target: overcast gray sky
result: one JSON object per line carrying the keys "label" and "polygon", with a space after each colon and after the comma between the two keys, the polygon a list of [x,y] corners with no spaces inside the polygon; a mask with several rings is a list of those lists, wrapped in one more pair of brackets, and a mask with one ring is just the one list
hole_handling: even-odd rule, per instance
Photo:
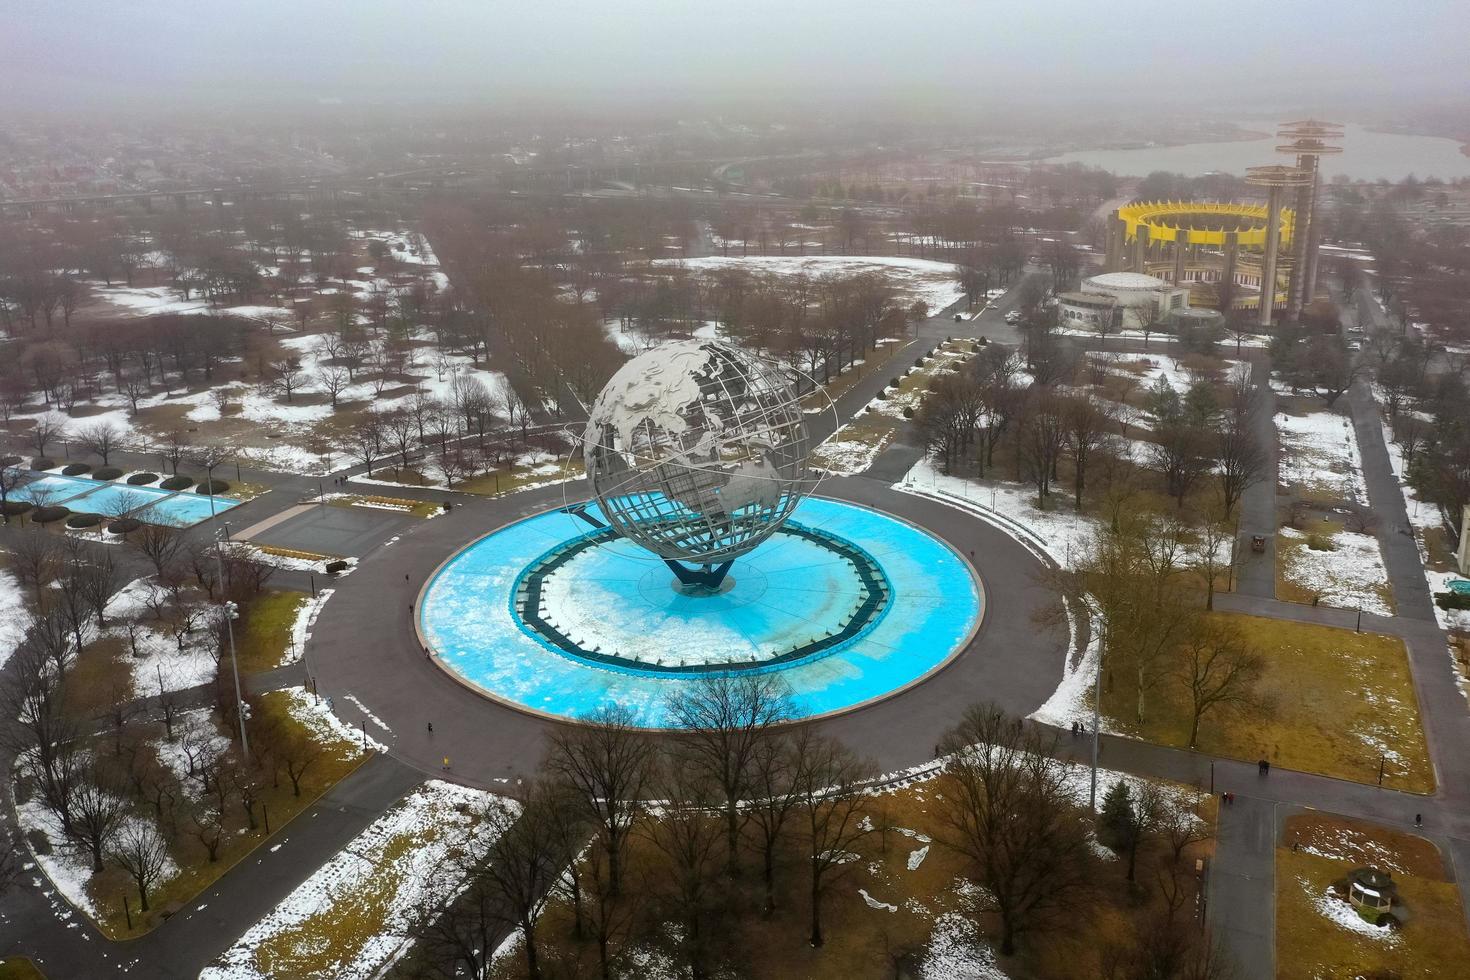
{"label": "overcast gray sky", "polygon": [[1206,108],[1231,95],[1283,104],[1420,94],[1470,95],[1470,0],[1195,0],[916,0],[689,0],[248,0],[0,0],[0,107],[45,111],[180,103],[446,102],[485,102],[507,108],[520,100],[726,104],[748,97],[769,103],[787,94],[805,104],[929,102],[980,107],[1002,103],[1196,98]]}

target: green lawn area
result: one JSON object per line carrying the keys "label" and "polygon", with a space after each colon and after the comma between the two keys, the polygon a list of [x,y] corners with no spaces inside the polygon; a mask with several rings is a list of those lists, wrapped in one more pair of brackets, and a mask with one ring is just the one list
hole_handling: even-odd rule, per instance
{"label": "green lawn area", "polygon": [[[1320,977],[1393,977],[1405,980],[1432,980],[1470,975],[1470,945],[1458,890],[1454,882],[1447,881],[1434,846],[1420,838],[1358,822],[1312,814],[1289,819],[1285,841],[1276,850],[1276,936],[1277,976],[1283,980],[1313,980]],[[1402,928],[1383,935],[1359,933],[1325,916],[1320,909],[1328,887],[1367,862],[1391,873],[1408,917]],[[1293,851],[1289,844],[1299,839],[1301,850]]]}
{"label": "green lawn area", "polygon": [[264,593],[250,604],[242,619],[236,638],[240,671],[248,673],[272,669],[281,665],[290,654],[288,641],[297,612],[308,597],[305,593],[284,590]]}
{"label": "green lawn area", "polygon": [[[1197,748],[1204,753],[1253,761],[1264,756],[1279,766],[1366,783],[1377,783],[1381,755],[1387,755],[1384,786],[1419,793],[1433,792],[1434,783],[1405,649],[1397,638],[1266,618],[1216,613],[1235,623],[1266,663],[1257,691],[1266,701],[1260,708],[1222,718],[1205,717]],[[1190,717],[1184,693],[1170,684],[1151,693],[1145,724],[1135,725],[1132,687],[1119,683],[1103,695],[1103,708],[1119,727],[1148,741],[1179,747],[1187,746]]]}

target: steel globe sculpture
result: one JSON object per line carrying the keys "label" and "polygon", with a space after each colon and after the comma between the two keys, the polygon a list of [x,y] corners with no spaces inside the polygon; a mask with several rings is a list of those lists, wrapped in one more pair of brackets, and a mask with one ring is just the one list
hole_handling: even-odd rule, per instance
{"label": "steel globe sculpture", "polygon": [[740,348],[714,341],[691,340],[667,343],[631,359],[612,378],[591,406],[583,444],[587,480],[603,513],[617,532],[663,559],[686,589],[718,590],[734,560],[773,535],[816,482],[806,465],[808,440],[803,413],[793,386],[777,367]]}

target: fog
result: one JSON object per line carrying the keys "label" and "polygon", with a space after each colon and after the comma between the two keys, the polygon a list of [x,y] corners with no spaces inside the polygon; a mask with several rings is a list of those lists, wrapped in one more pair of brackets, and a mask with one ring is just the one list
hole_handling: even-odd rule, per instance
{"label": "fog", "polygon": [[754,0],[719,4],[687,0],[548,0],[518,3],[501,0],[337,0],[331,3],[294,0],[0,0],[0,111],[51,114],[79,110],[136,112],[216,106],[306,106],[320,104],[485,105],[502,109],[554,105],[718,108],[739,105],[987,112],[1022,106],[1160,104],[1227,111],[1248,105],[1332,107],[1470,92],[1470,58],[1464,57],[1470,4],[1445,0],[1395,4],[1244,0],[1182,4],[1174,0],[1042,0],[1035,2],[820,0]]}

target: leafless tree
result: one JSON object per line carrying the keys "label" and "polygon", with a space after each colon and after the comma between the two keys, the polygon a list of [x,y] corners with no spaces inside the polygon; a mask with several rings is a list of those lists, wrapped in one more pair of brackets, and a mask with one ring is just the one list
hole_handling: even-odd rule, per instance
{"label": "leafless tree", "polygon": [[682,917],[681,947],[692,977],[706,977],[711,939],[705,928],[723,865],[727,864],[723,851],[724,827],[718,811],[722,791],[701,758],[676,750],[664,758],[656,781],[658,798],[664,803],[659,817],[642,825],[645,835],[664,859],[659,863],[672,904]]}
{"label": "leafless tree", "polygon": [[791,695],[788,687],[777,674],[742,672],[731,675],[709,675],[671,694],[667,702],[668,715],[684,737],[681,754],[685,762],[703,774],[719,792],[725,827],[729,875],[736,876],[740,834],[745,817],[739,802],[749,796],[751,774],[758,743],[767,736],[772,726],[791,717]]}
{"label": "leafless tree", "polygon": [[111,453],[118,449],[118,445],[124,433],[121,428],[111,422],[100,422],[82,428],[78,433],[78,441],[87,451],[100,457],[104,466],[109,465]]}
{"label": "leafless tree", "polygon": [[344,369],[336,367],[326,367],[317,371],[315,376],[317,385],[320,390],[328,394],[332,408],[336,410],[341,395],[351,384],[348,374]]}
{"label": "leafless tree", "polygon": [[36,449],[37,455],[42,457],[46,456],[46,447],[54,441],[67,438],[67,418],[59,413],[47,412],[37,417],[32,427],[26,434],[28,444]]}
{"label": "leafless tree", "polygon": [[1012,955],[1020,938],[1079,910],[1092,882],[1088,833],[1076,810],[1064,764],[1053,757],[1056,738],[1010,717],[995,705],[981,704],[968,709],[960,723],[943,737],[939,748],[946,758],[945,779],[937,815],[943,828],[942,843],[968,860],[978,883],[988,891],[1000,920],[1002,955]]}
{"label": "leafless tree", "polygon": [[186,454],[191,443],[190,437],[187,432],[179,429],[173,429],[165,436],[162,442],[162,454],[171,467],[172,474],[177,476],[179,465]]}
{"label": "leafless tree", "polygon": [[554,728],[549,736],[548,771],[574,792],[597,827],[600,840],[607,855],[610,893],[615,897],[621,893],[623,853],[653,773],[653,755],[647,736],[638,730],[636,717],[628,707],[612,705],[597,709],[577,726]]}
{"label": "leafless tree", "polygon": [[128,821],[116,836],[116,840],[110,850],[111,859],[132,878],[138,889],[142,912],[149,912],[149,890],[162,876],[170,861],[167,842],[152,823],[141,820]]}
{"label": "leafless tree", "polygon": [[54,537],[39,529],[32,528],[15,535],[10,544],[10,566],[22,587],[30,590],[34,608],[39,608],[42,603],[45,587],[54,579],[60,568],[60,552]]}
{"label": "leafless tree", "polygon": [[271,362],[268,366],[266,377],[270,389],[283,395],[288,403],[292,402],[294,393],[300,389],[305,379],[300,357],[292,355]]}
{"label": "leafless tree", "polygon": [[71,796],[71,815],[70,835],[79,846],[87,849],[92,858],[94,872],[103,871],[103,855],[126,814],[126,801],[112,786],[102,780],[100,767],[94,762],[86,770],[73,789]]}
{"label": "leafless tree", "polygon": [[1194,623],[1182,638],[1178,669],[1181,680],[1190,698],[1191,712],[1190,747],[1195,748],[1202,720],[1208,712],[1251,704],[1254,698],[1255,686],[1263,673],[1264,661],[1250,647],[1239,631],[1230,624],[1216,620],[1203,619]]}
{"label": "leafless tree", "polygon": [[158,576],[162,579],[182,552],[185,539],[173,528],[166,525],[152,524],[143,524],[136,534],[131,537],[131,542],[153,565]]}
{"label": "leafless tree", "polygon": [[800,824],[804,839],[810,886],[810,944],[820,948],[824,943],[821,912],[823,898],[834,882],[859,863],[851,851],[871,832],[859,818],[865,799],[863,785],[875,775],[873,764],[859,758],[840,742],[814,733],[808,726],[794,736],[794,750],[799,769],[798,784]]}
{"label": "leafless tree", "polygon": [[6,525],[10,524],[10,516],[9,502],[11,494],[26,482],[26,473],[18,467],[0,466],[0,517]]}

